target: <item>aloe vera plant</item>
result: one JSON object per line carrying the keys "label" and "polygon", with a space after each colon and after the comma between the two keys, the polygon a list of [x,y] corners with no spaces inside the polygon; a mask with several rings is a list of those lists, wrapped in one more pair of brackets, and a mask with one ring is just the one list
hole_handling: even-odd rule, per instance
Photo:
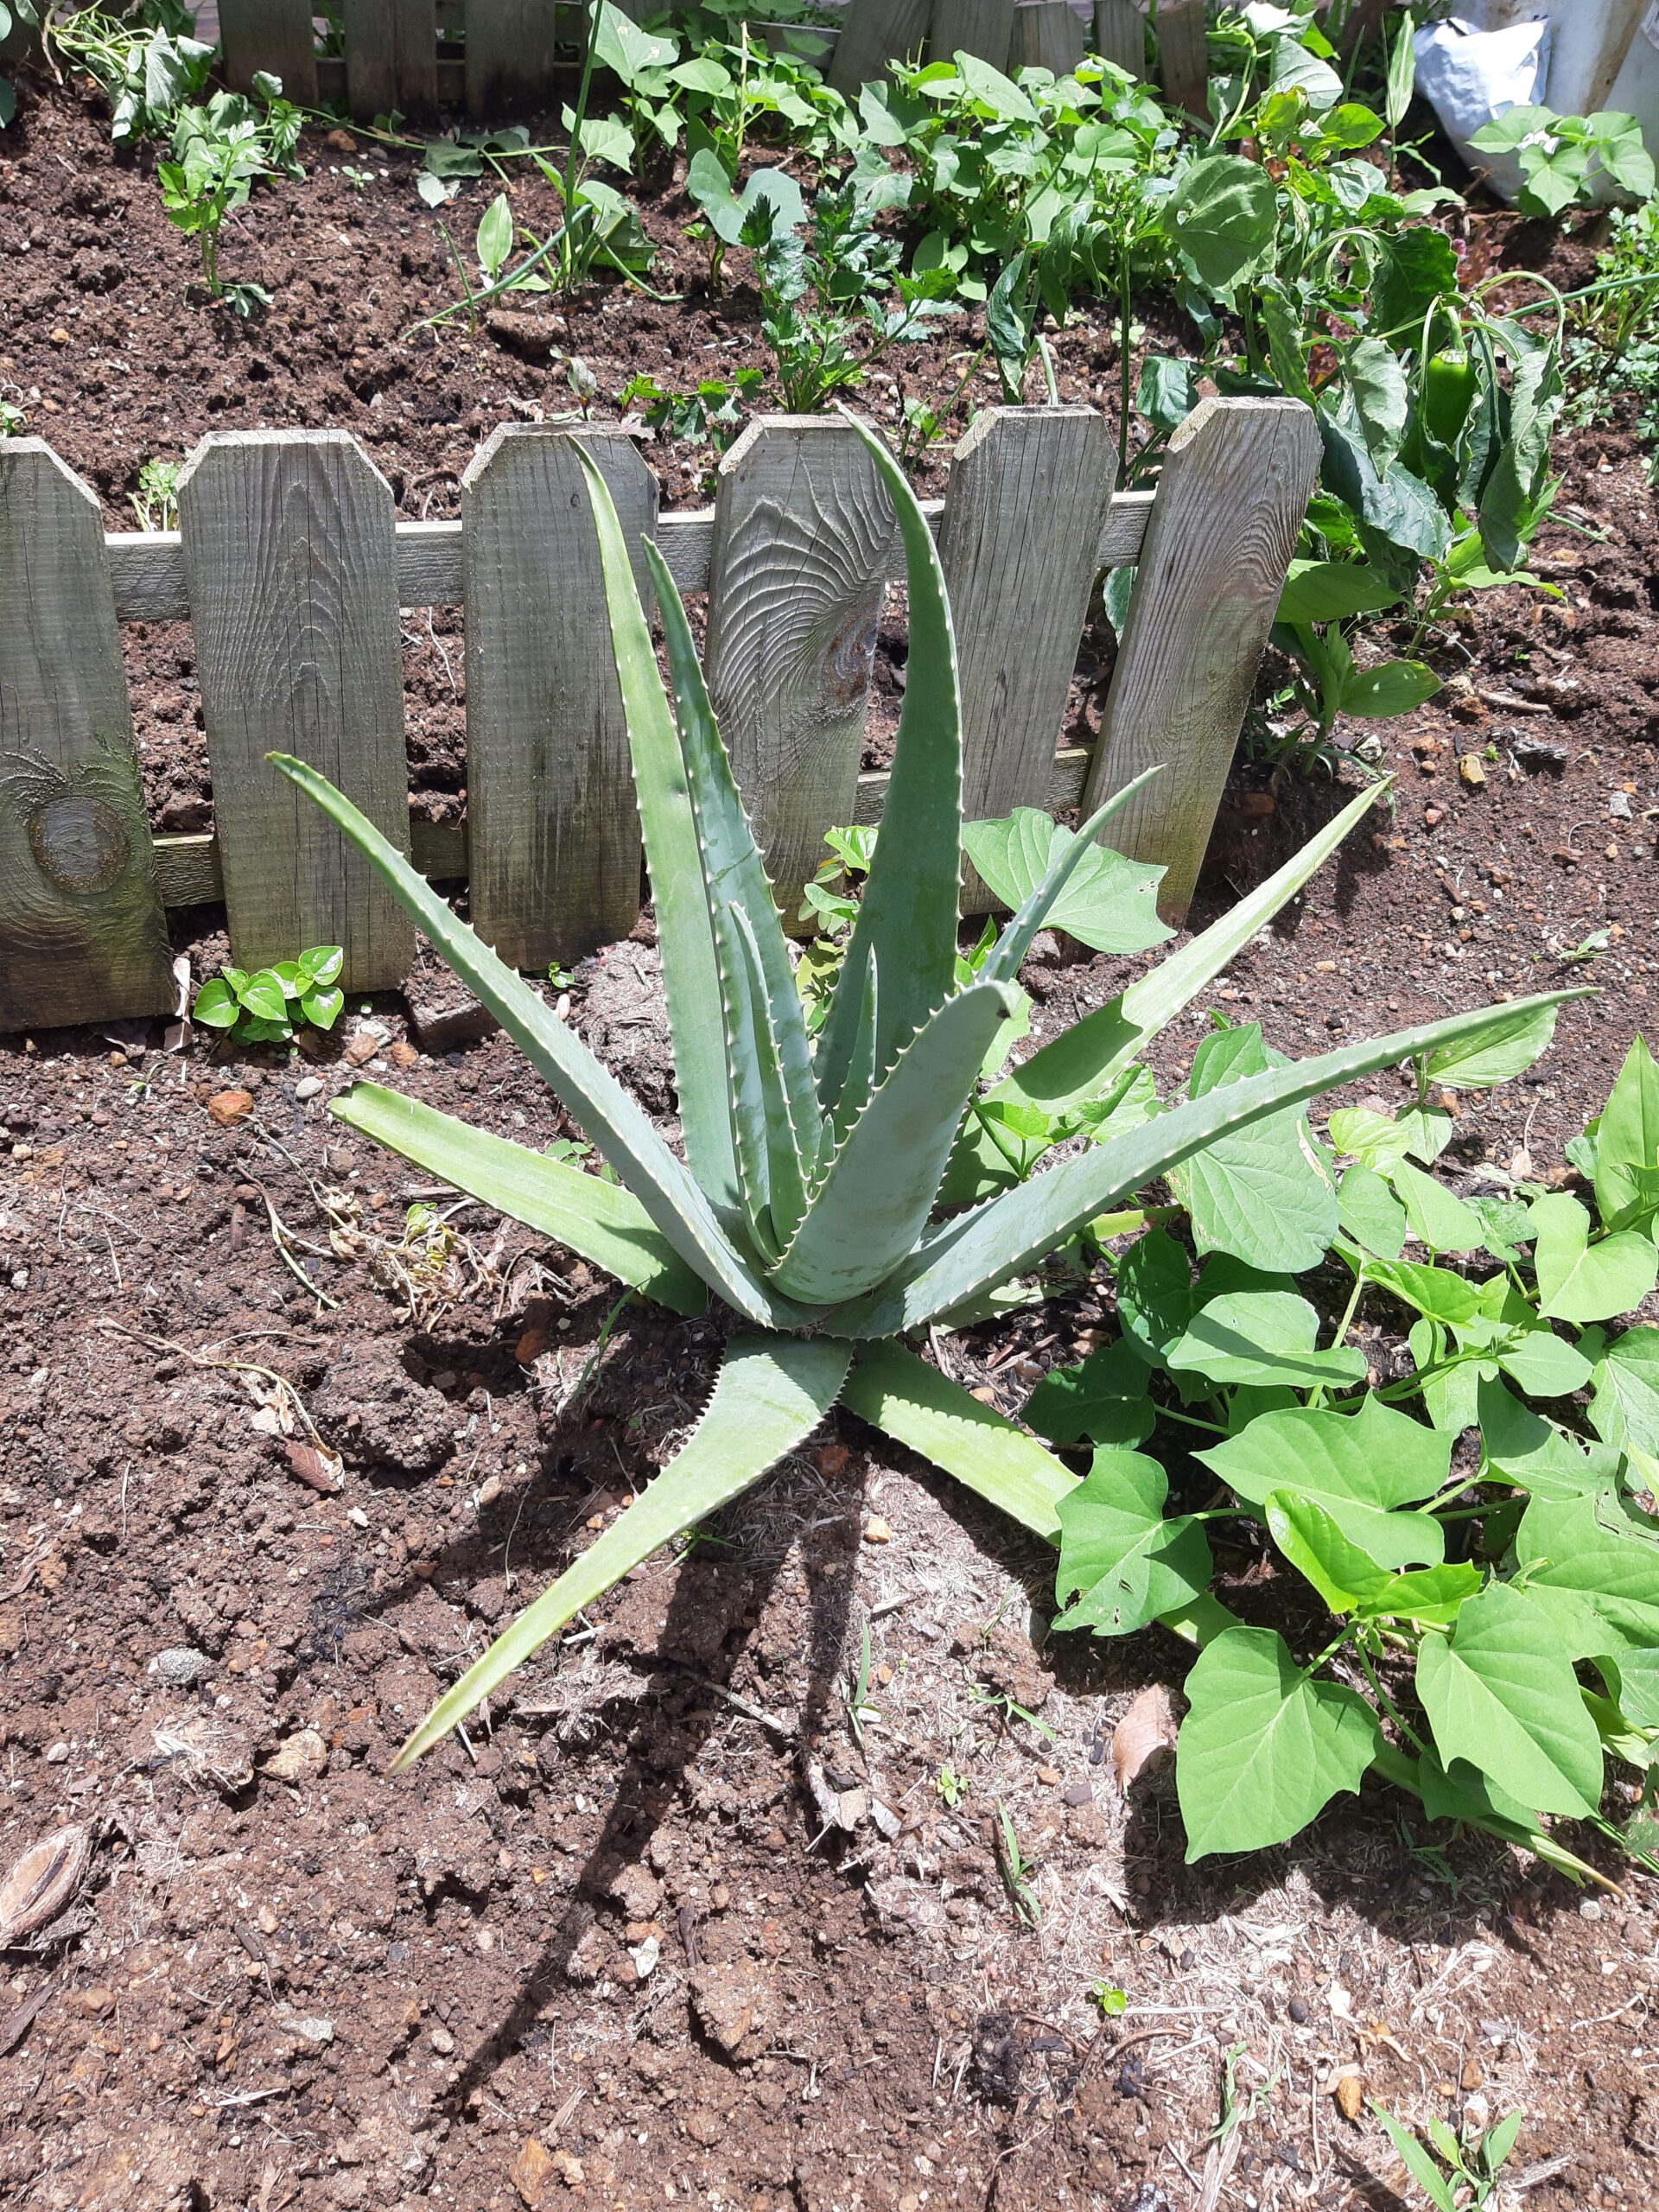
{"label": "aloe vera plant", "polygon": [[[741,1319],[702,1423],[646,1489],[437,1703],[397,1754],[404,1767],[435,1744],[546,1639],[658,1547],[753,1484],[840,1400],[1052,1542],[1076,1476],[1031,1435],[980,1404],[902,1344],[906,1332],[956,1322],[1047,1259],[1109,1207],[1237,1133],[1347,1081],[1480,1031],[1499,1010],[1459,1016],[1232,1080],[1114,1133],[1108,1120],[1081,1154],[947,1216],[938,1205],[970,1103],[997,1072],[1014,1026],[1020,963],[1122,797],[1051,847],[1037,880],[988,957],[964,980],[957,943],[963,839],[959,698],[950,613],[927,522],[887,447],[860,425],[902,531],[909,592],[910,667],[883,826],[827,1018],[810,1039],[776,904],[716,726],[677,591],[654,546],[645,548],[665,634],[676,705],[663,689],[622,530],[602,479],[584,454],[658,930],[686,1156],[676,1155],[629,1094],[534,991],[475,937],[346,799],[302,762],[271,756],[367,857],[444,958],[498,1018],[615,1170],[620,1188],[365,1083],[333,1103],[340,1118],[427,1170],[545,1231],[646,1294],[689,1313],[711,1291]],[[1109,1096],[1139,1053],[1313,873],[1376,796],[1366,792],[1234,912],[990,1090],[1066,1103]],[[1201,1643],[1230,1624],[1224,1607],[1202,1594],[1165,1615],[1168,1625]]]}

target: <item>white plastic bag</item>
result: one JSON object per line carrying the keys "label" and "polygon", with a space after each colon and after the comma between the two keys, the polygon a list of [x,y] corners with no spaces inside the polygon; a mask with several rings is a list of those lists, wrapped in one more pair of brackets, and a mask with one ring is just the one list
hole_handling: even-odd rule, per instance
{"label": "white plastic bag", "polygon": [[1483,154],[1471,147],[1470,139],[1486,122],[1516,106],[1544,104],[1552,36],[1547,21],[1529,21],[1488,31],[1475,30],[1465,20],[1457,17],[1418,29],[1415,35],[1416,89],[1429,101],[1452,144],[1471,168],[1485,173],[1492,190],[1512,201],[1523,179],[1515,153]]}

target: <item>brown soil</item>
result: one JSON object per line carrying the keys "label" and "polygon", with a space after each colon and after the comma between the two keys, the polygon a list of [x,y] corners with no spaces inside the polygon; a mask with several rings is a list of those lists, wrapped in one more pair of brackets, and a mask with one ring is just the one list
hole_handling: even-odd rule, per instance
{"label": "brown soil", "polygon": [[[422,1055],[394,998],[349,1015],[316,1065],[166,1055],[147,1024],[8,1040],[0,1050],[0,1438],[1,1864],[67,1822],[93,1834],[92,1871],[67,1918],[5,1955],[0,2002],[0,2198],[43,2209],[722,2204],[764,2212],[866,2207],[1402,2207],[1415,2196],[1344,2076],[1404,2115],[1528,2113],[1515,2164],[1538,2212],[1645,2204],[1659,2122],[1650,2019],[1659,1958],[1652,1885],[1588,1899],[1495,1845],[1429,1833],[1401,1798],[1371,1789],[1282,1851],[1187,1869],[1173,1803],[1156,1783],[1125,1812],[1101,1763],[1111,1726],[1136,1688],[1179,1676],[1183,1655],[1158,1637],[1088,1649],[1041,1638],[1045,1560],[846,1417],[674,1560],[645,1568],[512,1682],[481,1725],[395,1783],[386,1759],[436,1690],[659,1463],[704,1400],[717,1348],[714,1325],[623,1314],[580,1262],[469,1206],[429,1268],[403,1235],[416,1179],[325,1116],[354,1067],[536,1145],[570,1131],[502,1039]],[[1382,734],[1400,794],[1215,994],[1286,1048],[1556,979],[1558,952],[1610,932],[1538,1080],[1462,1105],[1454,1176],[1554,1167],[1645,1014],[1652,964],[1652,499],[1620,439],[1579,436],[1563,497],[1599,536],[1551,530],[1540,552],[1565,601],[1510,594],[1478,610],[1468,684]],[[443,278],[404,169],[358,194],[325,171],[256,197],[230,257],[279,294],[270,318],[246,327],[178,304],[191,269],[138,165],[111,162],[99,118],[58,95],[0,143],[1,345],[41,429],[98,486],[116,528],[138,461],[231,424],[343,422],[370,442],[409,516],[448,512],[467,455],[513,404],[558,406],[557,381],[485,342],[396,354],[384,342]],[[647,928],[578,974],[574,1011],[657,1111],[671,1106]],[[207,818],[186,632],[132,641],[157,819]],[[1255,772],[1239,779],[1193,919],[1218,912],[1336,803],[1328,785]],[[738,308],[659,311],[618,293],[582,308],[572,339],[611,389],[644,359],[697,368]],[[1010,1408],[1103,1317],[1089,1300],[950,1341],[955,1371]],[[411,758],[454,804],[464,781],[442,654],[410,645]],[[1091,961],[1043,970],[1039,1027],[1116,988],[1122,968]],[[1042,1924],[1015,1916],[992,1841],[998,1805],[1014,1817]],[[1109,399],[1110,335],[1084,325],[1068,342],[1066,389]],[[856,1739],[846,1694],[868,1621],[876,1715]],[[179,918],[200,976],[225,950],[208,912]],[[1236,2049],[1239,2123],[1217,2142],[1224,2061]],[[311,1423],[346,1470],[330,1495],[304,1448]],[[659,448],[669,496],[697,496],[683,454]],[[252,1112],[223,1128],[207,1102],[238,1085]],[[1125,1991],[1127,2012],[1103,2021],[1093,1983]],[[320,1198],[357,1226],[332,1249]],[[645,202],[658,236],[680,212],[669,194]]]}

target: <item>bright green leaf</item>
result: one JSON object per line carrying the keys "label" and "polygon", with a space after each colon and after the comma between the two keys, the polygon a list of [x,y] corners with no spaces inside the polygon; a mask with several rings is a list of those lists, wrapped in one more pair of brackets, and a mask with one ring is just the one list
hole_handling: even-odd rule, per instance
{"label": "bright green leaf", "polygon": [[1443,1762],[1464,1758],[1523,1802],[1542,1811],[1581,1817],[1595,1812],[1602,1787],[1602,1753],[1595,1726],[1585,1710],[1570,1660],[1562,1654],[1548,1615],[1529,1598],[1509,1585],[1492,1584],[1463,1606],[1450,1637],[1427,1637],[1417,1657],[1416,1686]]}
{"label": "bright green leaf", "polygon": [[1054,1630],[1087,1628],[1104,1636],[1134,1632],[1206,1590],[1214,1568],[1203,1527],[1189,1515],[1165,1519],[1167,1481],[1159,1463],[1138,1452],[1104,1448],[1096,1452],[1090,1475],[1059,1503],[1060,1554],[1055,1585],[1056,1599],[1067,1609],[1051,1624]]}
{"label": "bright green leaf", "polygon": [[1444,1556],[1444,1530],[1430,1514],[1396,1510],[1435,1495],[1446,1484],[1452,1439],[1367,1395],[1354,1413],[1302,1407],[1262,1415],[1239,1434],[1195,1455],[1241,1497],[1261,1507],[1273,1492],[1291,1489],[1325,1511],[1347,1539],[1386,1569],[1438,1564]]}
{"label": "bright green leaf", "polygon": [[1653,1288],[1659,1271],[1659,1255],[1649,1240],[1631,1231],[1618,1231],[1592,1244],[1589,1242],[1590,1217],[1581,1204],[1566,1193],[1555,1192],[1535,1202],[1531,1214],[1535,1234],[1535,1257],[1541,1315],[1582,1324],[1608,1319],[1633,1310]]}

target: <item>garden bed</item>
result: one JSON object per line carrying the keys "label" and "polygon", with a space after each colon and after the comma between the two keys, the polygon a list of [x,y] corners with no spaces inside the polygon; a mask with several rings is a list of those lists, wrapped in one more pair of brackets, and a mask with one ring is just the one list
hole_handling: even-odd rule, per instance
{"label": "garden bed", "polygon": [[[0,1859],[68,1821],[97,1834],[81,1934],[36,1956],[13,1951],[0,2011],[0,2181],[41,2207],[709,2202],[756,2207],[1382,2204],[1410,2200],[1398,2162],[1344,2079],[1395,2109],[1528,2113],[1513,2170],[1544,2210],[1643,2203],[1659,2117],[1649,2031],[1656,1930],[1647,1878],[1589,1897],[1486,1839],[1451,1840],[1375,1785],[1280,1852],[1185,1867],[1173,1799],[1155,1785],[1122,1809],[1102,1755],[1130,1694],[1185,1663],[1166,1638],[1033,1649],[1027,1608],[1050,1600],[1053,1563],[843,1415],[671,1566],[658,1559],[594,1612],[594,1635],[518,1677],[488,1727],[389,1783],[386,1758],[435,1692],[690,1425],[713,1375],[713,1325],[624,1315],[583,1267],[475,1208],[457,1217],[450,1274],[408,1311],[404,1215],[420,1179],[327,1121],[323,1106],[358,1069],[536,1146],[564,1126],[500,1038],[422,1051],[395,997],[350,1014],[316,1063],[162,1052],[159,1024],[5,1039],[0,1611],[8,1763]],[[1526,1081],[1460,1101],[1452,1184],[1493,1188],[1524,1147],[1541,1180],[1604,1096],[1653,992],[1653,496],[1612,425],[1571,439],[1562,499],[1598,536],[1549,527],[1534,560],[1565,598],[1503,593],[1478,604],[1466,683],[1381,732],[1399,793],[1213,994],[1286,1052],[1575,978],[1558,959],[1604,931],[1551,1053]],[[454,513],[460,470],[497,421],[566,404],[560,376],[484,336],[397,351],[397,330],[445,297],[441,240],[397,159],[359,190],[329,171],[353,152],[314,143],[307,182],[262,188],[226,254],[277,296],[263,321],[181,307],[192,253],[164,225],[141,161],[111,156],[103,117],[60,92],[33,106],[0,156],[0,246],[14,275],[0,349],[39,429],[127,528],[137,466],[219,428],[331,423],[361,436],[410,519]],[[575,310],[569,335],[608,397],[637,368],[760,359],[743,297],[664,309],[619,290]],[[201,828],[211,817],[186,631],[127,632],[155,826]],[[1329,814],[1330,787],[1255,765],[1237,775],[1192,920],[1212,918]],[[648,926],[576,976],[576,1019],[658,1114],[670,1106]],[[1009,1408],[1108,1317],[1078,1300],[951,1340],[957,1376]],[[460,639],[442,620],[408,641],[412,781],[458,808]],[[1110,324],[1083,319],[1059,343],[1061,393],[1109,404],[1117,363]],[[1123,964],[1089,959],[1044,971],[1039,1027],[1105,1000]],[[991,1832],[1003,1803],[1033,1865],[1039,1929],[1013,1912]],[[641,197],[664,289],[692,276],[673,193]],[[696,502],[709,455],[654,444],[666,503]],[[175,915],[199,981],[225,953],[220,915]],[[314,1190],[350,1192],[362,1235],[330,1253]],[[868,1618],[874,1718],[859,1745],[847,1703]],[[905,389],[939,390],[950,338],[899,359]],[[344,1453],[344,1489],[319,1492],[304,1421]],[[329,1300],[322,1310],[277,1250],[270,1209]],[[1166,1078],[1190,1058],[1193,1026],[1160,1048]],[[1126,1993],[1121,2017],[1089,2002],[1092,1980]],[[450,211],[467,232],[484,187]]]}

